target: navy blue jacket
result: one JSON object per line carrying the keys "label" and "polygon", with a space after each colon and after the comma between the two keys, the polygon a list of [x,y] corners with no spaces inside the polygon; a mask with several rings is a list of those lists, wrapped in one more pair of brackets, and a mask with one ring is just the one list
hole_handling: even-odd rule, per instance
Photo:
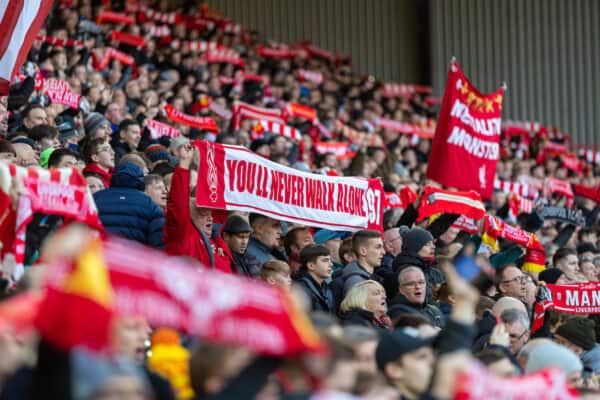
{"label": "navy blue jacket", "polygon": [[99,217],[107,232],[146,244],[155,247],[163,247],[163,236],[164,214],[158,205],[148,196],[144,192],[143,172],[138,166],[132,163],[126,163],[117,168],[112,175],[110,188],[95,193],[94,198],[98,211]]}

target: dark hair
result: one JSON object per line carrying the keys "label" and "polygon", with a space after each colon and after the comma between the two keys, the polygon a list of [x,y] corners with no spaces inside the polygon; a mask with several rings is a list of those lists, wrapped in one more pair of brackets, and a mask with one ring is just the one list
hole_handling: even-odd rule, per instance
{"label": "dark hair", "polygon": [[55,127],[45,124],[41,124],[31,128],[28,132],[28,137],[33,140],[37,142],[41,141],[42,139],[47,138],[52,139],[58,137],[59,131]]}
{"label": "dark hair", "polygon": [[72,156],[76,159],[80,158],[79,157],[76,153],[69,149],[64,148],[61,148],[54,150],[48,159],[48,166],[49,168],[53,168],[58,167],[58,166],[62,160],[63,157],[68,156]]}
{"label": "dark hair", "polygon": [[92,163],[93,161],[91,157],[98,153],[98,148],[106,143],[105,138],[96,138],[87,141],[84,145],[82,149],[82,153],[85,163]]}
{"label": "dark hair", "polygon": [[257,213],[250,213],[249,216],[249,222],[251,226],[254,226],[254,224],[268,218],[267,216]]}
{"label": "dark hair", "polygon": [[14,148],[10,142],[6,140],[2,139],[0,139],[0,153],[11,153],[15,156],[16,156],[16,152]]}
{"label": "dark hair", "polygon": [[352,253],[353,252],[352,245],[353,240],[352,237],[350,237],[343,240],[339,248],[338,253],[339,258],[342,263],[345,263],[344,255],[348,253]]}
{"label": "dark hair", "polygon": [[491,348],[487,348],[474,355],[480,362],[487,366],[504,359],[508,358],[507,354],[502,351],[498,349]]}
{"label": "dark hair", "polygon": [[140,125],[136,120],[132,119],[123,119],[119,125],[119,132],[123,132],[127,130],[129,127],[134,125],[138,126]]}
{"label": "dark hair", "polygon": [[147,187],[152,184],[159,181],[162,182],[164,182],[162,177],[160,175],[154,174],[149,174],[144,177],[144,181],[145,187]]}
{"label": "dark hair", "polygon": [[22,115],[23,119],[24,119],[28,118],[30,113],[34,110],[37,109],[41,109],[45,111],[44,107],[38,104],[30,104],[23,110]]}
{"label": "dark hair", "polygon": [[575,250],[574,250],[570,248],[563,247],[559,249],[555,252],[555,253],[552,260],[553,264],[553,266],[556,266],[557,262],[558,262],[563,259],[570,255],[577,255]]}
{"label": "dark hair", "polygon": [[293,228],[289,230],[284,238],[283,243],[285,250],[288,255],[288,257],[291,253],[291,246],[295,244],[298,238],[299,233],[306,231],[309,229],[308,227],[300,226]]}
{"label": "dark hair", "polygon": [[327,256],[331,255],[329,250],[325,246],[312,244],[305,247],[301,251],[299,256],[302,267],[306,268],[308,263],[317,261],[318,257]]}
{"label": "dark hair", "polygon": [[373,230],[362,230],[355,233],[352,238],[352,249],[357,256],[361,247],[365,246],[368,240],[372,239],[381,238],[381,233]]}
{"label": "dark hair", "polygon": [[396,316],[393,321],[394,328],[401,328],[408,327],[417,328],[423,325],[434,326],[432,322],[426,317],[422,315],[418,314],[401,313]]}

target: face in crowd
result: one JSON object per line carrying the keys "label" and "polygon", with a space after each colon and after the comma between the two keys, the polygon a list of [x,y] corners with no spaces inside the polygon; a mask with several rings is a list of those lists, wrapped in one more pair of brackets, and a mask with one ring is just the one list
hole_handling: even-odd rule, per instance
{"label": "face in crowd", "polygon": [[423,304],[425,301],[427,286],[426,280],[422,270],[417,267],[407,267],[399,273],[399,293],[403,295],[410,303],[417,304]]}

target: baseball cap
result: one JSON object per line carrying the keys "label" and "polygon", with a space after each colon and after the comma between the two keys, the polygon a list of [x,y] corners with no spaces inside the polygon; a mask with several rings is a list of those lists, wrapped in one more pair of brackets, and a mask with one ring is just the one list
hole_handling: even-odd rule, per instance
{"label": "baseball cap", "polygon": [[313,238],[315,243],[319,245],[331,240],[339,238],[342,239],[346,237],[347,233],[346,232],[327,230],[329,229],[322,229],[320,230],[314,234]]}
{"label": "baseball cap", "polygon": [[391,332],[382,332],[375,353],[377,365],[379,370],[383,371],[386,364],[396,361],[405,354],[415,351],[421,348],[430,346],[435,337],[425,339],[419,336],[419,331],[412,327],[405,327],[400,329],[396,329]]}

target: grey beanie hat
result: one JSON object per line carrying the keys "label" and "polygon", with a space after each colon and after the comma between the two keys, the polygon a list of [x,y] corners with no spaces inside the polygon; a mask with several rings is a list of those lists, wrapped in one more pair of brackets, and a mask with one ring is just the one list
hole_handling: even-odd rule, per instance
{"label": "grey beanie hat", "polygon": [[84,127],[86,135],[91,135],[99,128],[104,124],[109,124],[108,120],[101,114],[96,112],[92,112],[86,116],[84,123]]}
{"label": "grey beanie hat", "polygon": [[535,348],[529,356],[525,370],[526,373],[531,373],[550,367],[557,367],[566,374],[569,375],[583,370],[583,365],[579,357],[574,352],[563,346],[553,343],[545,343]]}

